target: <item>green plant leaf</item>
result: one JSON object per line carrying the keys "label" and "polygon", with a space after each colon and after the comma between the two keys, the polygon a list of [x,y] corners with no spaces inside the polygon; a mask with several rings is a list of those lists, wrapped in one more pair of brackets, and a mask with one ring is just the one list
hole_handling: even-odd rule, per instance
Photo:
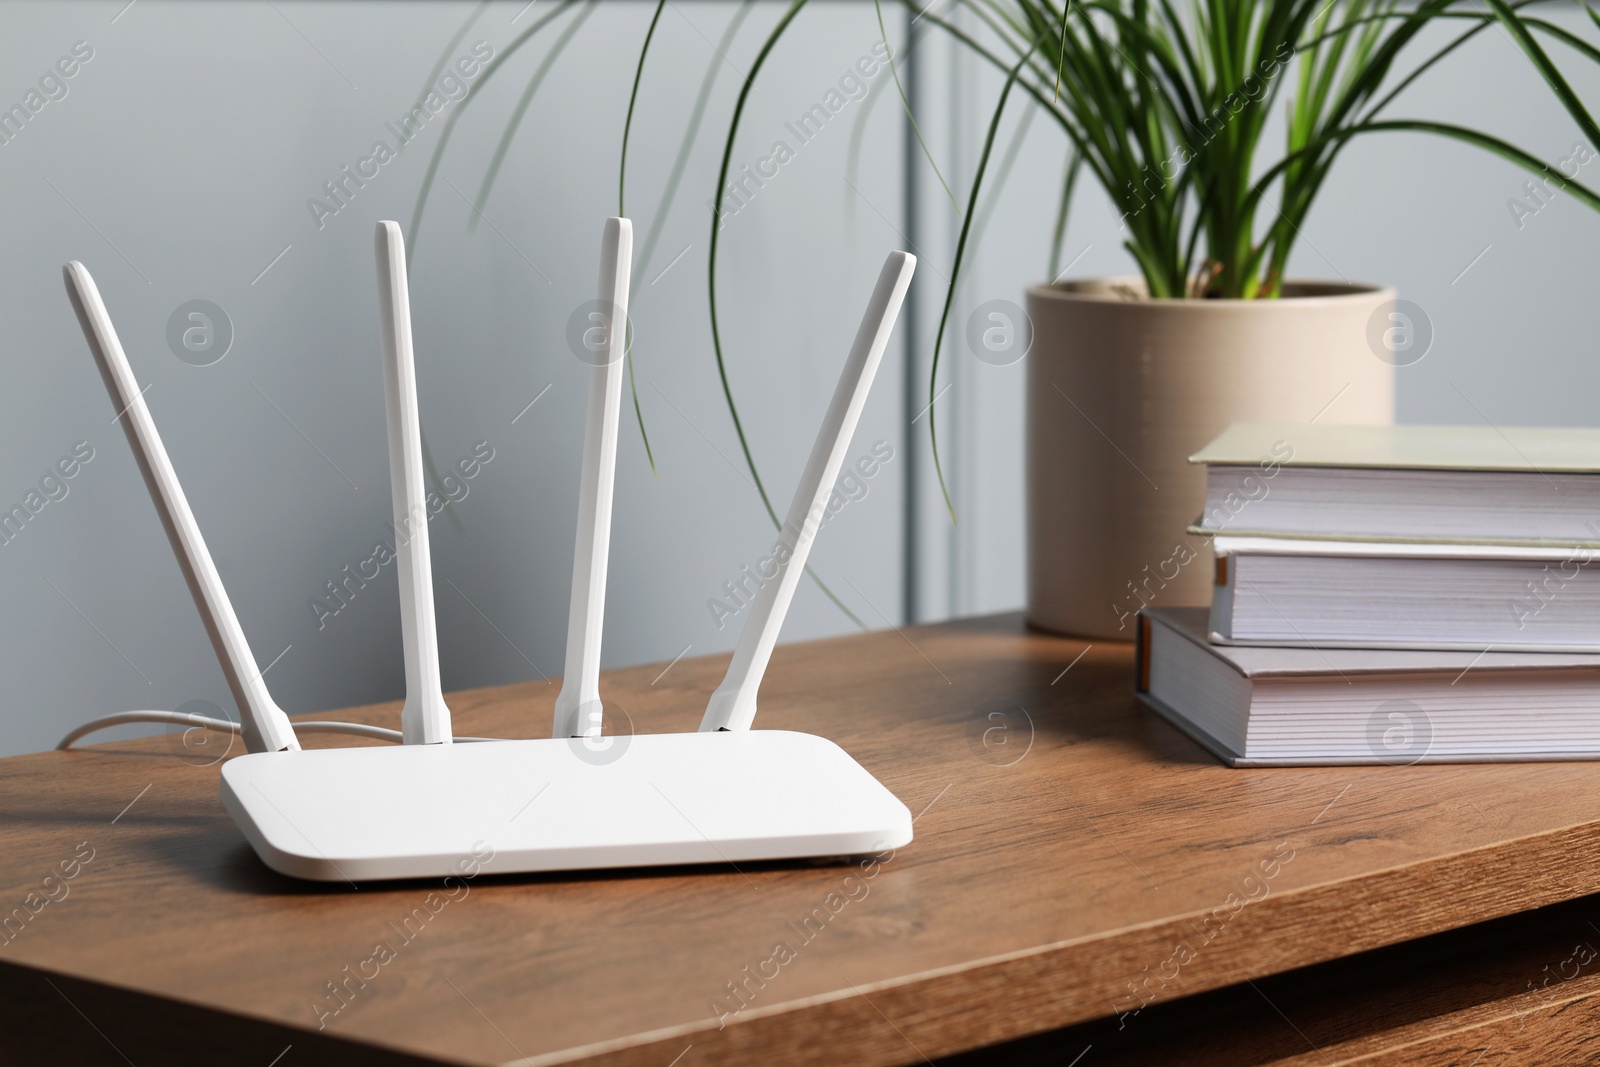
{"label": "green plant leaf", "polygon": [[[998,69],[1006,70],[1031,50],[1045,61],[1023,60],[1018,82],[1055,120],[1088,170],[1117,205],[1127,244],[1153,296],[1211,295],[1267,299],[1277,296],[1287,258],[1331,169],[1354,133],[1375,132],[1372,120],[1406,88],[1488,25],[1502,25],[1589,139],[1600,144],[1600,126],[1539,42],[1556,40],[1590,63],[1600,63],[1600,47],[1554,22],[1519,14],[1529,0],[1196,0],[1184,9],[1169,0],[956,0],[982,24],[973,32],[929,12],[923,18]],[[1272,100],[1290,95],[1282,157],[1257,164]],[[1442,46],[1426,45],[1422,33],[1440,19],[1478,23]],[[1590,23],[1600,28],[1600,12],[1583,0]],[[1262,203],[1268,185],[1278,194],[1270,208]],[[1286,73],[1298,54],[1298,76]],[[1490,139],[1470,142],[1490,151]]]}
{"label": "green plant leaf", "polygon": [[1522,20],[1526,25],[1535,28],[1579,52],[1591,61],[1600,62],[1600,49],[1560,26],[1532,16],[1523,16]]}
{"label": "green plant leaf", "polygon": [[939,485],[952,524],[956,524],[956,516],[943,470],[939,451],[936,424],[937,377],[943,340],[960,277],[960,272],[971,228],[976,216],[978,200],[996,136],[1009,96],[1032,52],[1030,51],[1010,72],[992,115],[974,178],[953,260],[950,278],[937,332],[929,374],[929,403],[928,407],[930,439]]}
{"label": "green plant leaf", "polygon": [[667,0],[658,0],[640,51],[629,99],[623,132],[619,166],[618,191],[618,215],[626,218],[625,199],[627,158],[629,141],[639,89],[649,48]]}
{"label": "green plant leaf", "polygon": [[894,53],[890,46],[883,16],[881,0],[874,0],[875,7],[881,38],[888,56],[887,62],[905,114],[926,159],[954,207],[959,207],[955,197],[938,166],[924,138],[900,79]]}
{"label": "green plant leaf", "polygon": [[1377,132],[1422,132],[1454,139],[1490,152],[1513,163],[1534,175],[1554,179],[1562,191],[1570,192],[1593,209],[1600,211],[1600,194],[1573,179],[1568,178],[1533,154],[1496,137],[1458,125],[1422,120],[1388,120],[1370,123],[1352,130],[1350,134]]}
{"label": "green plant leaf", "polygon": [[440,163],[456,124],[479,95],[482,86],[488,82],[518,50],[578,0],[559,0],[557,6],[536,20],[511,42],[484,67],[472,89],[451,113],[442,130],[421,184],[408,231],[409,252],[414,255],[419,237],[423,213]]}
{"label": "green plant leaf", "polygon": [[1571,116],[1590,139],[1591,145],[1600,145],[1600,127],[1527,27],[1504,0],[1484,0],[1526,55]]}
{"label": "green plant leaf", "polygon": [[757,74],[782,35],[808,0],[791,0],[790,4],[762,45],[741,87],[725,140],[713,204],[708,256],[708,304],[713,345],[720,383],[747,466],[762,502],[773,523],[781,528],[780,521],[755,464],[731,388],[721,341],[716,298],[717,290],[716,268],[721,230],[723,226],[722,212],[732,155],[740,122]]}
{"label": "green plant leaf", "polygon": [[534,97],[552,68],[583,24],[598,8],[599,0],[584,0],[584,6],[561,33],[535,70],[503,130],[474,200],[475,209],[468,222],[468,230],[475,230],[477,221],[481,218],[494,183],[508,153],[511,144]]}
{"label": "green plant leaf", "polygon": [[[635,273],[641,277],[646,275],[676,196],[695,141],[706,112],[711,92],[723,65],[722,57],[730,47],[741,26],[754,9],[755,0],[742,0],[728,24],[709,61],[660,199],[635,262]],[[636,378],[636,348],[630,343],[628,354],[629,382],[633,405],[653,476],[659,476],[646,429]]]}
{"label": "green plant leaf", "polygon": [[695,141],[707,110],[711,93],[725,63],[722,58],[730,48],[743,23],[755,9],[756,0],[741,0],[707,63],[706,69],[659,203],[639,254],[636,269],[642,276],[646,271],[673,205]]}
{"label": "green plant leaf", "polygon": [[[625,197],[628,147],[638,93],[649,48],[667,0],[658,0],[641,48],[630,95],[623,133],[619,164],[618,189],[618,215],[626,218]],[[632,325],[631,321],[624,323],[627,334],[625,341],[630,390],[637,421],[653,478],[659,476],[642,411],[636,380],[636,362],[632,348],[633,336]]]}
{"label": "green plant leaf", "polygon": [[[1501,139],[1462,126],[1425,120],[1384,120],[1362,123],[1331,132],[1318,142],[1301,149],[1299,155],[1323,150],[1327,143],[1344,142],[1365,134],[1381,132],[1419,132],[1442,136],[1467,143],[1501,157],[1534,174],[1545,177],[1552,168],[1536,156]],[[1580,183],[1562,176],[1562,190],[1572,190],[1578,198],[1600,211],[1600,196]],[[1258,197],[1285,168],[1294,162],[1294,156],[1288,156],[1264,172],[1251,194]]]}
{"label": "green plant leaf", "polygon": [[973,230],[973,242],[978,243],[986,231],[990,219],[1006,186],[1038,111],[1028,100],[1029,105],[1012,134],[998,166],[996,175],[979,211]]}
{"label": "green plant leaf", "polygon": [[[742,85],[728,129],[714,197],[708,258],[708,301],[714,353],[723,394],[753,483],[774,527],[781,530],[782,525],[759,474],[732,392],[720,336],[716,303],[716,267],[722,218],[721,210],[739,124],[757,75],[784,32],[809,0],[791,0],[790,4],[762,45]],[[807,565],[806,572],[833,604],[863,631],[869,628]]]}
{"label": "green plant leaf", "polygon": [[[892,84],[877,80],[870,84],[867,95],[854,117],[847,155],[845,172],[848,181],[854,184],[859,176],[859,164],[866,125],[875,105],[886,94],[885,85]],[[898,52],[891,50],[891,55],[907,55],[922,38],[914,25],[907,33],[905,44]]]}
{"label": "green plant leaf", "polygon": [[492,0],[480,0],[441,50],[434,65],[417,97],[414,107],[421,107],[466,34],[488,8]]}

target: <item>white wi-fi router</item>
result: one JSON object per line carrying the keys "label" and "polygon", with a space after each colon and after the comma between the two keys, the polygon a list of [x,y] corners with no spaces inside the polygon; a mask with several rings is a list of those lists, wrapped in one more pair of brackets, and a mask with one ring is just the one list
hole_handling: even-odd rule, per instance
{"label": "white wi-fi router", "polygon": [[269,694],[93,279],[76,260],[64,268],[69,294],[236,701],[248,753],[221,766],[221,802],[266,865],[291,877],[324,881],[450,876],[470,867],[501,873],[716,863],[856,854],[903,846],[913,838],[907,807],[835,743],[806,733],[751,729],[759,686],[914,270],[914,256],[894,251],[882,270],[780,534],[777,574],[757,595],[724,681],[712,695],[698,732],[615,737],[603,735],[598,681],[632,245],[628,219],[607,220],[601,252],[600,300],[611,316],[590,380],[565,673],[551,738],[452,743],[450,714],[441,692],[404,244],[396,222],[379,223],[377,245],[390,461],[406,682],[401,746],[300,750],[292,723]]}

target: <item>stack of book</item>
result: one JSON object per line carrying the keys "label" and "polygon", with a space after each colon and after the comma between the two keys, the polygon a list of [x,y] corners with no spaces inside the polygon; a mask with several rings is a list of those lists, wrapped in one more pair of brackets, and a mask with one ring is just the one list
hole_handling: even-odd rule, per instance
{"label": "stack of book", "polygon": [[1424,426],[1340,426],[1235,424],[1192,458],[1208,466],[1205,509],[1189,532],[1212,538],[1216,570],[1211,609],[1147,607],[1140,615],[1137,688],[1146,703],[1234,766],[1441,762],[1600,758],[1600,430]]}

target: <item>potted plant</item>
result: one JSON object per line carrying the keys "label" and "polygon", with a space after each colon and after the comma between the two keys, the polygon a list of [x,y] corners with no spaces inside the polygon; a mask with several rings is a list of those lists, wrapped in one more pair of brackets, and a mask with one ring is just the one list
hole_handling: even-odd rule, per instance
{"label": "potted plant", "polygon": [[[1599,210],[1600,197],[1576,180],[1571,158],[1551,162],[1468,126],[1389,116],[1395,96],[1466,42],[1494,27],[1515,42],[1592,145],[1600,145],[1600,128],[1540,43],[1551,41],[1600,64],[1600,48],[1527,10],[1532,0],[1163,0],[956,0],[982,27],[975,32],[948,18],[943,5],[903,0],[915,26],[945,33],[1005,74],[965,206],[928,380],[929,428],[938,465],[937,421],[933,408],[954,297],[1000,122],[1011,100],[1030,95],[1071,145],[1053,232],[1059,250],[1074,186],[1085,168],[1117,206],[1138,276],[1036,286],[1027,294],[1032,337],[1028,374],[1029,619],[1041,628],[1101,637],[1129,637],[1131,612],[1159,593],[1165,603],[1204,602],[1210,578],[1206,547],[1183,534],[1201,508],[1204,482],[1185,457],[1233,420],[1310,421],[1336,402],[1339,421],[1388,422],[1393,414],[1393,364],[1408,361],[1418,326],[1390,289],[1287,278],[1285,265],[1331,167],[1353,137],[1389,132],[1422,132],[1461,141],[1499,155]],[[727,130],[710,223],[709,307],[717,365],[725,368],[716,303],[719,224],[741,118],[757,77],[807,0],[791,0],[747,69]],[[480,84],[540,27],[591,4],[562,0],[485,69]],[[724,371],[723,389],[749,468],[775,525],[779,520],[764,491]],[[1285,140],[1273,154],[1263,147],[1268,115],[1280,102],[1288,107]],[[665,0],[658,0],[635,67],[634,101]],[[1418,35],[1434,23],[1460,29],[1446,44],[1427,47]],[[625,191],[631,104],[623,132],[618,207]],[[708,72],[685,144],[701,121],[713,72]],[[681,152],[658,215],[670,201],[684,162]],[[536,73],[517,116],[544,75]],[[893,87],[902,84],[889,48]]]}
{"label": "potted plant", "polygon": [[[1403,89],[1475,35],[1497,25],[1517,43],[1594,145],[1600,131],[1535,36],[1557,40],[1593,62],[1600,54],[1591,44],[1505,0],[1470,6],[1450,0],[1240,0],[1177,7],[1166,0],[1107,0],[1052,8],[1031,0],[973,0],[993,40],[984,42],[935,14],[924,16],[1009,74],[994,121],[1017,86],[1044,106],[1073,146],[1056,229],[1058,243],[1074,178],[1086,166],[1119,208],[1139,277],[1036,286],[1027,295],[1034,336],[1028,375],[1029,619],[1042,628],[1102,637],[1130,637],[1132,616],[1145,602],[1204,603],[1211,578],[1208,548],[1182,532],[1202,508],[1204,476],[1185,457],[1234,420],[1309,422],[1336,404],[1340,422],[1389,422],[1393,414],[1393,365],[1420,357],[1426,325],[1388,289],[1286,279],[1285,264],[1332,164],[1353,136],[1390,131],[1420,131],[1462,140],[1507,158],[1600,208],[1600,199],[1558,167],[1482,132],[1449,124],[1391,118],[1386,109]],[[1396,64],[1424,27],[1437,20],[1460,26],[1460,33],[1403,73]],[[1275,159],[1262,152],[1266,118],[1279,99],[1287,102],[1286,137]]]}

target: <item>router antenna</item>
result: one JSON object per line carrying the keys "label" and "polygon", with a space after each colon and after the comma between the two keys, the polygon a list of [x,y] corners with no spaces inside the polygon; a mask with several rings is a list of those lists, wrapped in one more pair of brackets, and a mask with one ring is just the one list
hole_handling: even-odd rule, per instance
{"label": "router antenna", "polygon": [[915,269],[916,257],[898,250],[887,257],[780,533],[780,548],[775,557],[778,573],[759,590],[723,681],[711,697],[699,730],[747,731],[756,715],[756,695],[825,511],[826,506]]}
{"label": "router antenna", "polygon": [[407,694],[401,715],[404,744],[436,744],[452,742],[451,717],[442,692],[435,619],[425,482],[423,471],[404,236],[397,222],[385,221],[377,223],[376,244],[392,499]]}
{"label": "router antenna", "polygon": [[584,358],[591,363],[563,685],[555,704],[552,737],[560,738],[600,736],[602,711],[598,687],[603,628],[620,401],[628,327],[628,307],[632,249],[632,227],[629,219],[614,217],[606,220],[602,238],[598,305],[588,318],[595,324],[583,334]]}
{"label": "router antenna", "polygon": [[249,752],[269,752],[300,748],[289,719],[270,696],[142,394],[94,280],[80,261],[66,264],[64,273],[70,298],[128,440],[196,604],[238,708],[246,746]]}

